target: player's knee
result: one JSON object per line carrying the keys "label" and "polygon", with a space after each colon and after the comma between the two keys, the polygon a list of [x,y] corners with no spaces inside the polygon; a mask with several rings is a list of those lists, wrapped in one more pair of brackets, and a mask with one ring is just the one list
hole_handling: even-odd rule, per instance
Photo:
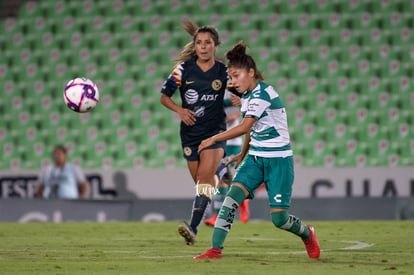
{"label": "player's knee", "polygon": [[213,173],[205,173],[199,172],[197,175],[197,182],[211,184],[209,185],[214,185],[217,180],[217,175]]}
{"label": "player's knee", "polygon": [[288,211],[285,210],[285,211],[272,212],[271,215],[272,222],[275,226],[279,228],[283,227],[286,223],[288,221],[289,217]]}
{"label": "player's knee", "polygon": [[245,189],[240,187],[241,186],[233,185],[229,188],[229,189],[226,195],[226,197],[230,197],[234,199],[237,203],[237,205],[240,205],[245,198],[246,198],[248,193]]}

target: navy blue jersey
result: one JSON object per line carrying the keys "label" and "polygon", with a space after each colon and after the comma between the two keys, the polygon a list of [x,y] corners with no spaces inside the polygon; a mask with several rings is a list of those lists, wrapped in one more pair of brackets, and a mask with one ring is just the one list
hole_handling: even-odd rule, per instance
{"label": "navy blue jersey", "polygon": [[191,59],[176,66],[163,85],[161,92],[167,96],[171,97],[179,89],[183,108],[190,109],[195,113],[196,121],[193,126],[188,126],[181,122],[180,131],[182,146],[197,146],[201,141],[214,135],[222,131],[226,130],[225,116],[223,99],[227,84],[227,68],[223,63],[216,61],[213,67],[204,73],[196,63],[196,59]]}

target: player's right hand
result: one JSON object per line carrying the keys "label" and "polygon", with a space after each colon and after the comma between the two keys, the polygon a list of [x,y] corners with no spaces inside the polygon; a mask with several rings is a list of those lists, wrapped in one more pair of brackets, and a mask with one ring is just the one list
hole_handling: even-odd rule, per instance
{"label": "player's right hand", "polygon": [[179,116],[181,120],[184,124],[188,126],[192,126],[194,125],[196,120],[194,112],[188,109],[184,109],[183,107],[178,113]]}
{"label": "player's right hand", "polygon": [[236,163],[234,167],[234,169],[237,169],[242,161],[243,161],[244,157],[242,154],[238,154],[236,155],[228,157],[230,158],[226,161],[225,165],[228,166],[232,163],[234,162]]}

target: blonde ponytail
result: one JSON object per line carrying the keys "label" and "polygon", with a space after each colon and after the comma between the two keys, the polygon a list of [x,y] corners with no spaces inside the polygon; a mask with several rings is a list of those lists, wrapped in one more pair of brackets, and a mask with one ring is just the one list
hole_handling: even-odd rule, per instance
{"label": "blonde ponytail", "polygon": [[[191,59],[192,58],[196,56],[195,46],[194,45],[194,41],[190,41],[192,42],[187,43],[184,47],[179,54],[179,55],[175,61],[176,61],[176,65]],[[195,35],[197,31],[198,27],[196,24],[188,19],[184,19],[182,22],[183,29],[194,38]]]}

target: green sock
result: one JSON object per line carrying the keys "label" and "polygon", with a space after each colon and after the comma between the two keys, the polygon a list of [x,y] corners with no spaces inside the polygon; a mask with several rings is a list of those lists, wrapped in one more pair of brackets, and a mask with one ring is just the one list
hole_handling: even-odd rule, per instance
{"label": "green sock", "polygon": [[298,218],[294,216],[289,214],[287,210],[283,211],[277,212],[272,212],[271,215],[272,221],[275,226],[281,229],[285,230],[294,234],[301,237],[303,240],[307,240],[309,235],[308,229],[306,225]]}
{"label": "green sock", "polygon": [[240,187],[235,186],[231,186],[225,198],[222,206],[220,209],[215,227],[213,232],[212,239],[212,248],[223,248],[223,245],[228,233],[231,228],[235,215],[237,209],[241,202],[245,199],[245,195],[243,191]]}
{"label": "green sock", "polygon": [[212,212],[217,215],[223,203],[227,192],[229,188],[227,187],[218,187],[218,193],[214,195],[213,194],[212,207]]}

